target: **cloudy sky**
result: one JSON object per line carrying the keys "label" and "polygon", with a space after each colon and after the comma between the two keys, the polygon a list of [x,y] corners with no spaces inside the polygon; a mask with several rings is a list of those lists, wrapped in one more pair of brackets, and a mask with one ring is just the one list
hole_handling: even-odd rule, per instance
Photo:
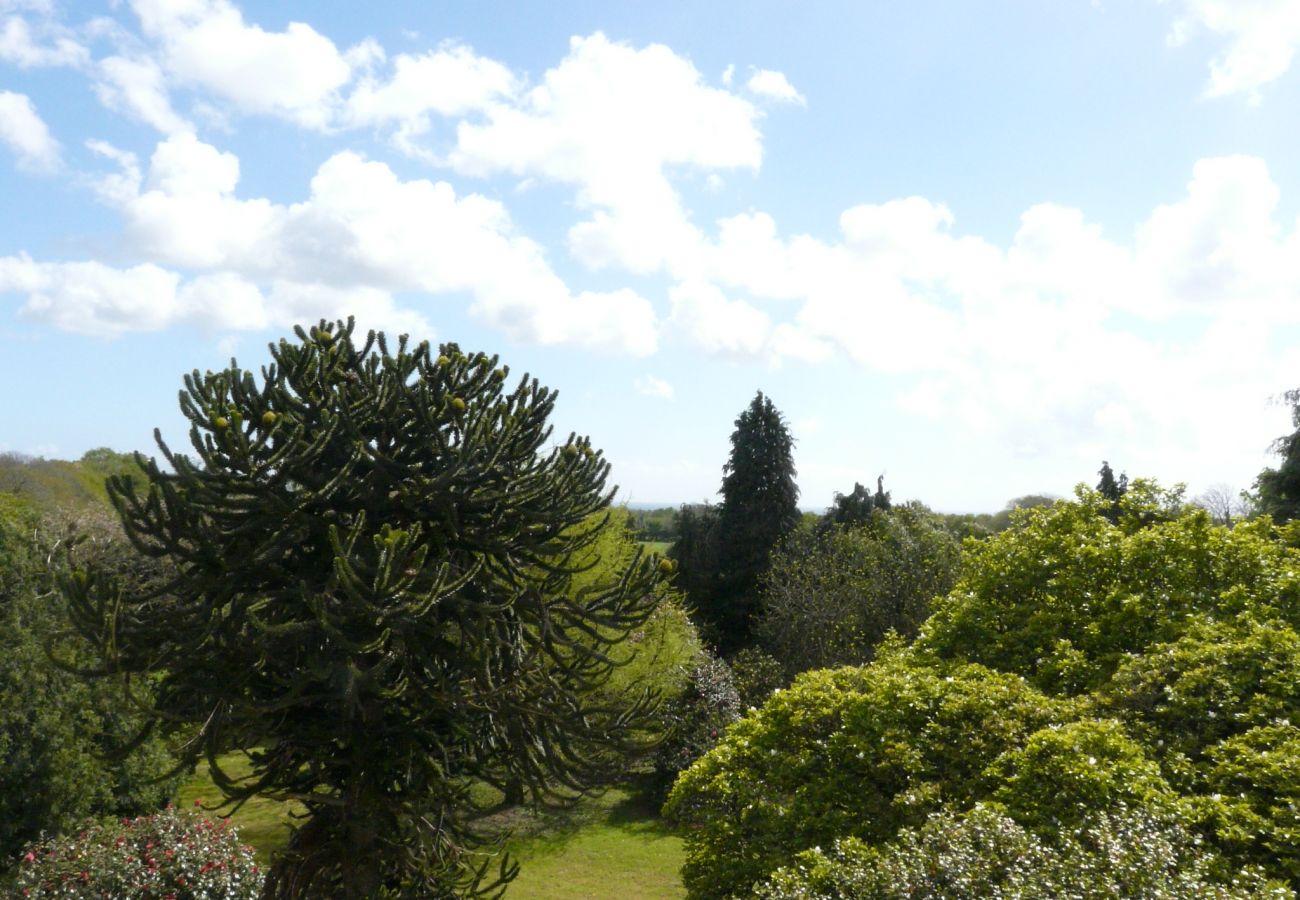
{"label": "cloudy sky", "polygon": [[1067,493],[1101,464],[1202,490],[1217,482],[1247,488],[1290,419],[1276,397],[1300,380],[1300,0],[849,0],[845,2],[473,3],[233,3],[226,0],[0,1],[0,449],[72,459],[94,446],[149,450],[155,425],[174,446],[186,443],[176,398],[185,371],[265,362],[267,342],[320,318],[354,315],[362,325],[487,351],[561,391],[556,431],[588,433],[613,462],[622,498],[636,503],[700,500],[716,494],[734,418],[759,389],[770,395],[794,431],[803,505],[813,508],[883,472],[896,499],[918,498],[943,511],[994,510],[1025,492]]}

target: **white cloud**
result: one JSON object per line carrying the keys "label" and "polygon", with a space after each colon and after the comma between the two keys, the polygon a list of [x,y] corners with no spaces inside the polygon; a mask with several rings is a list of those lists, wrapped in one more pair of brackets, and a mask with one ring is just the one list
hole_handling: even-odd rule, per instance
{"label": "white cloud", "polygon": [[214,332],[284,328],[325,318],[357,317],[362,327],[374,327],[428,338],[433,330],[420,314],[397,308],[389,294],[369,287],[342,289],[277,281],[266,294],[254,284],[232,273],[205,274],[186,280],[178,273],[150,263],[119,269],[94,261],[62,262],[35,262],[27,256],[0,257],[0,293],[24,293],[27,299],[18,313],[25,319],[41,321],[67,331],[110,338],[137,331],[156,331],[189,324]]}
{"label": "white cloud", "polygon": [[28,298],[21,311],[22,316],[43,321],[72,332],[113,336],[131,330],[157,330],[172,324],[178,316],[177,290],[180,277],[150,263],[123,270],[114,269],[97,262],[37,263],[23,256],[0,258],[0,293],[25,293]]}
{"label": "white cloud", "polygon": [[[291,206],[238,197],[239,160],[185,132],[158,143],[145,176],[134,157],[100,142],[90,149],[119,163],[120,171],[99,180],[100,195],[123,214],[125,243],[157,265],[238,278],[259,288],[267,297],[262,321],[281,321],[297,308],[326,309],[331,316],[350,308],[375,310],[374,316],[412,331],[424,321],[400,309],[391,298],[396,292],[467,297],[471,314],[519,341],[547,345],[562,344],[643,354],[654,352],[658,324],[650,302],[630,290],[572,292],[552,270],[540,245],[515,233],[508,213],[499,203],[477,195],[458,196],[448,183],[399,179],[388,166],[344,151],[325,161],[312,179],[308,198]],[[92,330],[96,311],[105,311],[108,331],[114,329],[116,303],[86,311],[86,330]],[[236,318],[252,321],[254,304],[246,290],[235,305],[246,312]],[[171,318],[199,319],[198,311]]]}
{"label": "white cloud", "polygon": [[[694,257],[693,276],[673,288],[667,335],[717,355],[771,362],[792,358],[819,361],[836,352],[890,378],[901,409],[946,423],[954,435],[1004,442],[1007,452],[1027,459],[1064,449],[1093,465],[1113,446],[1131,446],[1137,428],[1149,457],[1128,463],[1132,471],[1229,472],[1243,442],[1262,449],[1277,429],[1275,413],[1262,403],[1300,370],[1300,226],[1278,220],[1279,192],[1261,159],[1226,157],[1199,161],[1181,198],[1158,207],[1127,236],[1110,236],[1078,209],[1043,203],[1025,210],[1015,236],[1004,245],[956,232],[956,217],[943,205],[917,196],[845,210],[838,241],[780,234],[775,220],[760,211],[726,218]],[[1224,410],[1221,424],[1204,421],[1207,409]]]}
{"label": "white cloud", "polygon": [[572,38],[568,56],[516,103],[489,106],[484,123],[460,122],[450,162],[462,174],[483,175],[504,172],[523,177],[539,177],[576,187],[578,205],[589,217],[569,229],[569,251],[592,268],[616,266],[640,273],[652,272],[695,248],[701,240],[669,179],[669,169],[684,167],[704,171],[759,168],[762,150],[756,123],[759,113],[752,104],[726,91],[707,86],[691,63],[660,44],[636,49],[598,33],[586,38]]}
{"label": "white cloud", "polygon": [[156,62],[148,57],[129,58],[121,56],[111,56],[97,62],[98,82],[94,85],[97,96],[106,107],[124,112],[167,134],[190,130],[194,127],[172,110],[164,74]]}
{"label": "white cloud", "polygon": [[669,333],[707,352],[735,356],[758,356],[767,349],[772,327],[770,316],[742,300],[729,300],[719,288],[711,284],[695,282],[676,285],[670,292],[672,312],[668,325]]}
{"label": "white cloud", "polygon": [[760,97],[779,103],[790,103],[802,106],[807,106],[806,98],[795,89],[782,72],[764,69],[758,69],[751,75],[746,84],[749,91]]}
{"label": "white cloud", "polygon": [[0,90],[0,143],[6,144],[16,156],[20,168],[34,172],[50,172],[58,169],[61,165],[59,144],[52,136],[27,95],[14,92]]}
{"label": "white cloud", "polygon": [[4,61],[25,69],[30,68],[58,66],[83,66],[89,61],[89,52],[65,30],[49,24],[40,26],[38,35],[34,35],[30,24],[24,17],[12,15],[5,18],[0,29],[0,61]]}
{"label": "white cloud", "polygon": [[634,379],[634,386],[638,393],[647,396],[671,401],[674,397],[674,387],[668,382],[652,375],[645,375]]}
{"label": "white cloud", "polygon": [[354,126],[375,126],[398,123],[397,144],[409,152],[420,154],[418,140],[432,129],[432,115],[451,117],[481,110],[501,98],[508,98],[518,87],[517,79],[509,69],[497,62],[477,55],[469,47],[453,45],[420,56],[402,54],[393,59],[393,73],[385,81],[370,75],[362,79],[349,94],[341,121]]}
{"label": "white cloud", "polygon": [[1169,43],[1176,46],[1186,43],[1196,29],[1201,28],[1228,40],[1228,46],[1211,60],[1209,81],[1204,92],[1211,98],[1244,92],[1257,103],[1259,88],[1279,78],[1289,70],[1300,43],[1300,5],[1292,0],[1181,0],[1183,14],[1176,20],[1169,34]]}
{"label": "white cloud", "polygon": [[158,43],[161,66],[179,83],[202,88],[247,112],[282,116],[308,128],[326,128],[340,102],[339,93],[358,71],[370,64],[382,53],[373,42],[365,42],[345,52],[306,23],[291,22],[283,32],[269,32],[256,25],[246,24],[240,11],[226,0],[131,0],[145,36]]}

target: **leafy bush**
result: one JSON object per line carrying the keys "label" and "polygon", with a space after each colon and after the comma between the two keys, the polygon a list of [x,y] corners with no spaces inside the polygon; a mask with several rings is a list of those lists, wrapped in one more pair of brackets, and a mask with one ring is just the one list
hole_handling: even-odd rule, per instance
{"label": "leafy bush", "polygon": [[[0,872],[4,871],[17,850],[43,833],[65,830],[86,817],[105,814],[131,815],[157,808],[172,794],[176,781],[158,779],[176,764],[163,735],[151,734],[126,755],[119,752],[136,737],[144,721],[117,682],[87,680],[52,663],[46,649],[68,625],[57,602],[52,598],[47,543],[51,528],[33,506],[0,493]],[[127,573],[140,566],[134,577],[142,577],[147,565],[112,531],[96,528],[93,514],[83,516],[84,531],[90,530],[87,552]],[[58,645],[61,655],[77,664],[91,666],[96,661],[75,643]],[[137,693],[147,695],[147,685],[137,685]]]}
{"label": "leafy bush", "polygon": [[1223,863],[1184,827],[1146,812],[1121,806],[1113,813],[1100,813],[1051,844],[990,806],[978,805],[966,815],[943,812],[932,816],[921,829],[905,829],[897,839],[876,850],[853,838],[838,841],[828,852],[817,848],[801,853],[794,864],[777,871],[755,891],[760,900],[811,900],[815,898],[851,898],[855,900],[941,900],[945,898],[999,897],[1003,900],[1040,900],[1048,897],[1101,900],[1123,897],[1135,900],[1237,900],[1294,897],[1289,888],[1266,881],[1258,870],[1246,870],[1226,878],[1220,875]]}
{"label": "leafy bush", "polygon": [[73,897],[78,898],[171,897],[180,900],[244,900],[259,897],[264,878],[254,861],[252,848],[239,843],[237,832],[225,819],[213,820],[194,812],[181,812],[170,806],[153,816],[89,822],[78,833],[30,846],[20,858],[12,890],[23,897],[40,898]]}
{"label": "leafy bush", "polygon": [[741,716],[741,703],[728,666],[724,661],[703,651],[692,672],[688,683],[680,695],[665,702],[660,711],[662,738],[654,757],[655,789],[661,800],[678,775],[719,742],[727,728]]}
{"label": "leafy bush", "polygon": [[683,880],[693,897],[738,895],[805,848],[852,835],[874,843],[891,839],[901,827],[918,826],[943,804],[971,805],[998,785],[998,776],[985,772],[994,761],[1046,725],[1074,718],[1073,704],[1046,697],[1017,676],[997,673],[976,665],[937,667],[915,665],[900,645],[887,642],[876,662],[866,667],[808,672],[729,730],[722,742],[677,779],[664,812],[689,825]]}
{"label": "leafy bush", "polygon": [[949,591],[955,579],[960,559],[960,546],[935,515],[916,503],[887,510],[875,509],[865,524],[854,527],[833,527],[820,533],[797,532],[772,556],[771,567],[763,581],[760,618],[755,629],[763,648],[782,663],[789,676],[811,669],[869,662],[876,647],[890,630],[910,639],[929,614],[931,600]]}
{"label": "leafy bush", "polygon": [[1176,639],[1201,620],[1230,620],[1246,613],[1257,619],[1300,623],[1300,555],[1277,539],[1266,519],[1229,529],[1214,525],[1202,509],[1172,512],[1177,496],[1139,479],[1122,498],[1119,524],[1108,521],[1109,502],[1094,491],[1081,490],[1077,503],[1062,503],[1017,514],[1013,528],[970,547],[963,561],[963,576],[926,624],[919,645],[938,656],[962,659],[1021,674],[1047,692],[1080,694],[1102,687],[1125,659]]}
{"label": "leafy bush", "polygon": [[1171,809],[1175,806],[1175,795],[1162,776],[1159,767],[1147,757],[1142,748],[1126,734],[1121,724],[1112,720],[1085,720],[1047,727],[1029,736],[1023,746],[1006,752],[990,767],[1003,781],[992,793],[1018,822],[1041,834],[1055,835],[1060,829],[1074,827],[1087,817],[1118,804],[1155,809]]}
{"label": "leafy bush", "polygon": [[781,663],[769,654],[758,648],[745,648],[734,655],[729,662],[733,679],[742,709],[761,706],[775,691],[787,685],[788,681]]}
{"label": "leafy bush", "polygon": [[1266,519],[1229,528],[1214,525],[1203,510],[1181,508],[1178,494],[1139,479],[1115,508],[1096,492],[1080,489],[1077,501],[1012,514],[1011,530],[967,547],[962,576],[909,648],[888,640],[866,668],[809,673],[730,730],[725,740],[679,778],[666,809],[689,823],[685,882],[694,897],[737,895],[805,849],[855,837],[874,852],[940,810],[956,815],[978,803],[997,803],[1001,813],[1053,847],[1103,810],[1119,803],[1157,818],[1175,817],[1204,838],[1226,872],[1255,864],[1267,876],[1300,885],[1300,559],[1294,527],[1274,528]]}

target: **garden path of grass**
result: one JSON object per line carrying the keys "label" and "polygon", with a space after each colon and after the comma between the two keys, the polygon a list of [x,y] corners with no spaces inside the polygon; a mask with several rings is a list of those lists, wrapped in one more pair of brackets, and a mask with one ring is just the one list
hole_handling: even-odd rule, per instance
{"label": "garden path of grass", "polygon": [[[679,873],[684,857],[681,839],[657,817],[654,807],[626,788],[615,788],[549,813],[511,812],[496,819],[511,826],[516,835],[507,842],[507,849],[521,864],[521,872],[506,893],[515,900],[573,900],[668,900],[685,896]],[[268,863],[272,852],[286,845],[291,805],[259,798],[250,801],[230,816],[242,839],[254,847],[260,863]],[[201,764],[196,773],[179,788],[177,805],[192,806],[197,799],[211,806],[221,797],[209,777],[206,764]],[[236,777],[248,773],[247,762],[237,753],[221,758],[222,768]]]}

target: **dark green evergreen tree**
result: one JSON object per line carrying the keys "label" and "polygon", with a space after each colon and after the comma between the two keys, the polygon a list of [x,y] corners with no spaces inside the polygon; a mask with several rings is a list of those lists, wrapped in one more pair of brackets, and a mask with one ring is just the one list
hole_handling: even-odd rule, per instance
{"label": "dark green evergreen tree", "polygon": [[848,494],[835,493],[833,503],[819,521],[816,530],[818,534],[825,534],[836,526],[852,527],[864,524],[870,521],[874,510],[878,509],[888,511],[892,506],[890,493],[883,489],[883,474],[878,477],[876,493],[872,494],[861,483],[855,482],[853,491]]}
{"label": "dark green evergreen tree", "polygon": [[[472,786],[522,787],[534,798],[601,779],[636,742],[652,699],[602,701],[613,664],[608,652],[652,613],[658,569],[638,552],[610,583],[574,589],[578,554],[595,540],[612,492],[605,489],[609,465],[584,437],[551,444],[554,393],[526,376],[511,391],[496,358],[399,340],[395,353],[375,332],[355,343],[351,320],[319,326],[273,346],[260,380],[238,367],[186,377],[181,399],[197,459],[174,452],[154,433],[166,463],[138,457],[147,489],[121,477],[110,480],[111,496],[128,534],[142,553],[171,560],[177,575],[157,591],[131,592],[96,570],[79,570],[63,582],[77,628],[98,640],[113,672],[157,683],[155,715],[202,726],[190,755],[206,754],[218,786],[236,803],[255,795],[299,801],[307,815],[269,875],[267,897],[427,897],[498,894],[518,867],[486,854],[470,819]],[[253,778],[236,783],[217,763],[232,748],[248,754]]]}
{"label": "dark green evergreen tree", "polygon": [[722,497],[717,526],[717,577],[715,591],[696,603],[698,613],[723,652],[729,653],[751,644],[751,620],[758,606],[758,580],[766,570],[771,550],[800,524],[792,438],[783,416],[761,391],[735,421],[730,457],[723,470]]}
{"label": "dark green evergreen tree", "polygon": [[1102,462],[1102,466],[1098,473],[1100,477],[1096,490],[1111,503],[1106,517],[1113,523],[1118,522],[1120,515],[1120,501],[1128,489],[1128,478],[1127,474],[1121,474],[1117,480],[1107,460]]}
{"label": "dark green evergreen tree", "polygon": [[1282,457],[1278,469],[1265,468],[1256,479],[1255,486],[1260,512],[1270,514],[1276,522],[1286,522],[1300,517],[1300,388],[1286,393],[1283,398],[1292,406],[1292,421],[1296,428],[1294,433],[1278,438],[1271,449]]}
{"label": "dark green evergreen tree", "polygon": [[708,504],[697,506],[683,504],[674,516],[674,529],[676,537],[667,554],[676,566],[674,585],[687,596],[691,603],[697,606],[716,591],[718,570],[717,553],[717,529],[719,508]]}

